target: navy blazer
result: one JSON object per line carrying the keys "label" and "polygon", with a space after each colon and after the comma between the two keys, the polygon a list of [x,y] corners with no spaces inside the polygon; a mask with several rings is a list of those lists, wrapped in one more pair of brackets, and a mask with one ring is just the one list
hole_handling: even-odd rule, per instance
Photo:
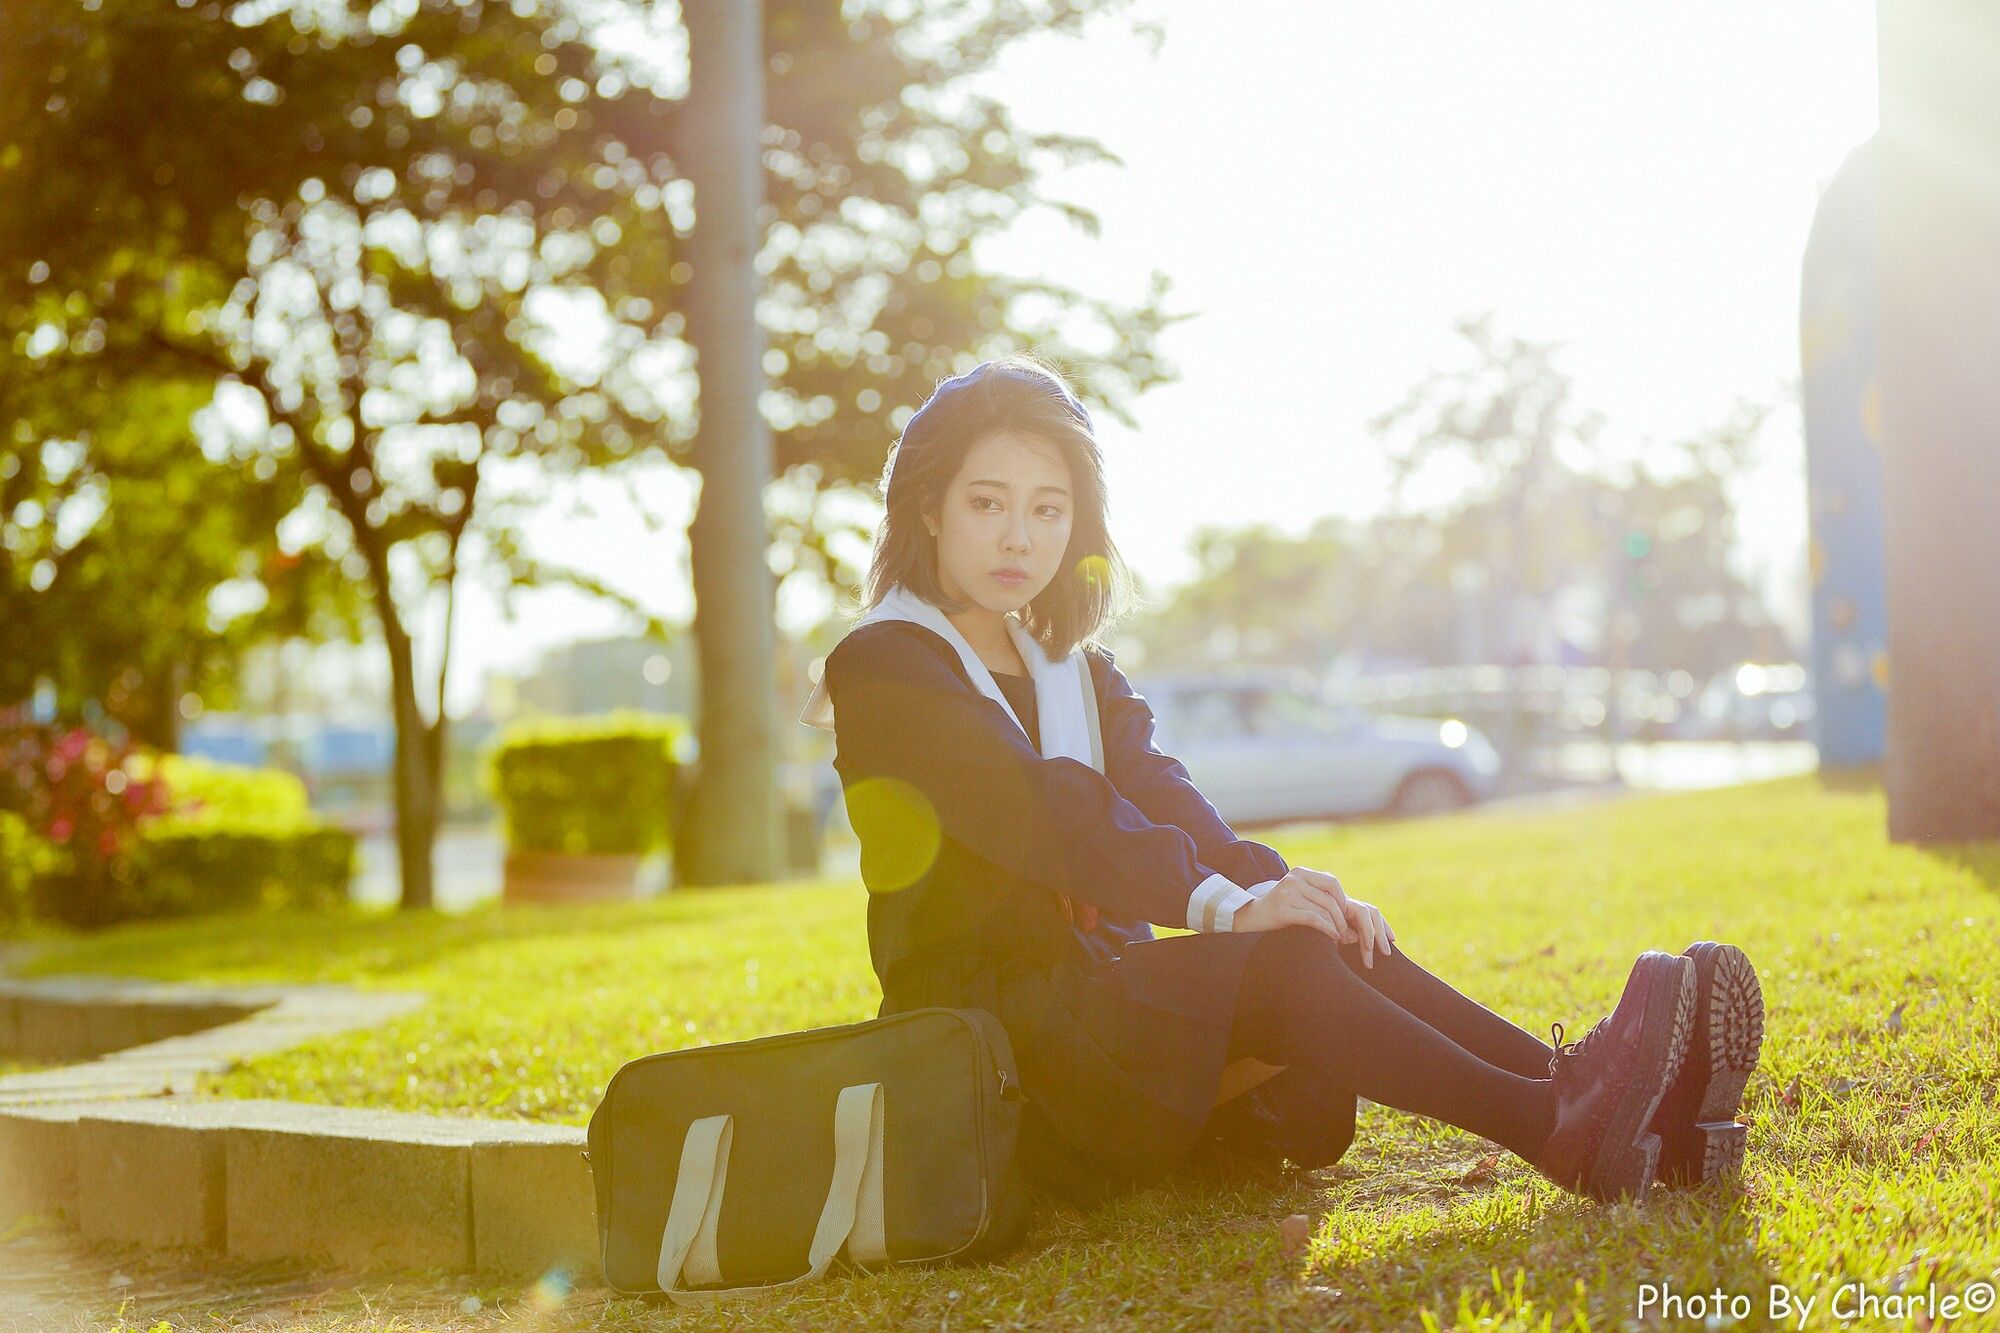
{"label": "navy blazer", "polygon": [[998,702],[979,692],[951,644],[922,625],[884,620],[852,630],[826,657],[824,676],[836,715],[836,765],[862,850],[861,874],[870,891],[868,919],[871,957],[887,999],[905,971],[947,954],[1005,954],[1048,963],[1088,956],[1060,909],[1057,893],[1096,904],[1107,921],[1099,928],[1119,938],[1150,938],[1142,922],[1185,928],[1190,893],[1213,873],[1245,887],[1284,875],[1289,867],[1275,849],[1237,836],[1190,780],[1185,767],[1154,744],[1155,717],[1104,648],[1083,647],[1098,695],[1106,772],[1067,757],[1045,758]]}
{"label": "navy blazer", "polygon": [[[881,1015],[931,1005],[988,1009],[1008,1031],[1025,1097],[1019,1159],[1031,1182],[1084,1207],[1164,1176],[1192,1154],[1266,1167],[1286,1159],[1308,1168],[1337,1161],[1352,1140],[1356,1097],[1305,1067],[1291,1068],[1220,1108],[1214,1106],[1243,973],[1259,935],[1222,932],[1151,938],[1150,923],[1184,927],[1191,890],[1215,872],[1243,887],[1282,876],[1289,867],[1273,848],[1235,836],[1174,760],[1156,748],[1152,712],[1103,650],[1084,648],[1098,698],[1107,773],[1065,757],[1044,758],[998,702],[978,692],[954,648],[929,628],[887,620],[855,628],[829,655],[823,670],[835,706],[837,765],[861,848],[871,960],[882,986]],[[1095,957],[1061,911],[1058,892],[1100,907],[1099,937],[1117,951]]]}

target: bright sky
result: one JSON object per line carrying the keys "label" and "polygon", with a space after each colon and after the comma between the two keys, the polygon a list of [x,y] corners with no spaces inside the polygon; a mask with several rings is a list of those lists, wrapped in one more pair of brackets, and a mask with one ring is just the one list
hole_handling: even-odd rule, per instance
{"label": "bright sky", "polygon": [[[1858,0],[1586,4],[1150,0],[1136,10],[1164,28],[1159,49],[1112,23],[1085,40],[1025,41],[987,85],[1026,127],[1095,136],[1124,158],[1124,168],[1071,172],[1053,191],[1099,212],[1104,234],[1096,241],[1055,220],[1024,228],[988,253],[999,263],[1116,297],[1136,297],[1155,268],[1173,279],[1173,307],[1196,313],[1166,336],[1182,379],[1138,401],[1139,430],[1104,425],[1116,539],[1156,596],[1192,571],[1186,543],[1198,527],[1266,522],[1300,533],[1322,514],[1367,515],[1385,500],[1382,469],[1364,425],[1431,370],[1459,363],[1455,318],[1488,309],[1514,335],[1560,341],[1581,403],[1605,413],[1610,444],[1633,450],[1720,422],[1738,395],[1769,398],[1796,376],[1799,263],[1820,189],[1877,122],[1874,7]],[[690,484],[669,477],[653,492],[675,520],[665,535],[646,533],[613,502],[589,518],[552,511],[530,531],[547,555],[598,570],[677,620],[690,612],[684,531]],[[1797,410],[1788,404],[1765,432],[1763,464],[1744,492],[1744,564],[1796,628],[1805,620],[1803,455]],[[481,590],[463,590],[450,694],[459,712],[476,704],[486,669],[524,666],[547,644],[624,630],[619,613],[561,593],[536,594],[509,623]],[[788,626],[818,608],[783,606]]]}

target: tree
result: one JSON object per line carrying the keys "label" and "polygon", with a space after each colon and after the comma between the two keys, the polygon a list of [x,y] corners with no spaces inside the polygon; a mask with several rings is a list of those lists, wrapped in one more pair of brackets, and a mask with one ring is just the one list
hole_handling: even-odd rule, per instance
{"label": "tree", "polygon": [[[560,581],[619,600],[661,633],[632,597],[523,547],[516,518],[541,499],[552,476],[692,459],[698,394],[687,356],[696,212],[685,169],[692,125],[673,75],[597,46],[577,6],[464,0],[268,5],[109,0],[56,22],[6,11],[0,195],[0,312],[16,349],[40,338],[60,349],[33,366],[35,376],[106,377],[117,386],[190,376],[210,383],[228,458],[267,461],[271,484],[306,497],[280,521],[365,587],[391,667],[400,860],[406,904],[428,904],[454,591],[462,568],[481,562],[513,587]],[[1032,30],[1076,30],[1102,3],[972,3],[906,19],[799,0],[767,6],[759,302],[772,383],[762,402],[780,471],[805,492],[854,487],[878,462],[906,407],[963,358],[1026,344],[1074,362],[1109,408],[1166,373],[1154,350],[1160,288],[1131,308],[1037,281],[980,274],[973,244],[1044,200],[1035,179],[1047,165],[1107,155],[1089,142],[1020,133],[1001,109],[961,89],[1008,42]],[[812,503],[775,526],[781,572],[838,576]],[[726,544],[724,562],[770,559],[771,525],[741,507],[691,540]],[[769,762],[756,744],[707,752],[701,779],[727,794]],[[738,823],[768,822],[765,805],[722,802],[687,836],[740,846]],[[417,679],[415,638],[435,611],[436,691]],[[717,676],[770,679],[766,662],[729,660]],[[592,355],[571,355],[560,335],[582,326],[597,335]]]}
{"label": "tree", "polygon": [[[1071,366],[1091,400],[1130,420],[1124,402],[1168,373],[1156,350],[1163,283],[1132,309],[1046,282],[981,271],[975,246],[1030,208],[1056,207],[1087,228],[1095,218],[1043,195],[1037,177],[1053,166],[1112,159],[1099,144],[1069,136],[1023,134],[1000,105],[963,89],[1008,43],[1035,32],[1075,33],[1116,0],[985,0],[891,18],[893,6],[778,3],[763,5],[764,223],[727,261],[742,266],[753,243],[765,275],[756,289],[763,329],[752,336],[741,266],[726,310],[706,299],[730,288],[728,278],[706,286],[700,197],[722,181],[696,181],[688,270],[690,329],[716,343],[735,402],[758,374],[743,353],[755,341],[772,375],[765,402],[777,472],[808,498],[770,513],[771,560],[782,576],[847,587],[858,580],[836,550],[841,538],[864,550],[866,535],[818,497],[872,486],[903,417],[942,378],[984,357],[1028,345]],[[703,529],[713,487],[728,482],[722,503],[746,501],[761,433],[743,405],[712,431],[711,352],[701,350],[703,501],[691,539],[703,681],[702,763],[677,855],[684,884],[745,879],[755,849],[774,847],[764,801],[775,744],[769,668],[769,581],[747,535],[761,510],[742,504],[740,527]],[[696,97],[712,59],[739,69],[747,36],[695,21],[744,7],[718,3],[688,10]],[[694,129],[724,123],[688,99],[667,133],[691,167],[705,158]],[[731,194],[731,218],[749,196],[740,180]],[[732,90],[747,100],[753,80],[742,72]],[[746,160],[742,147],[723,150],[730,164]],[[728,695],[708,686],[726,678]]]}
{"label": "tree", "polygon": [[1582,594],[1600,605],[1599,660],[1605,665],[1710,673],[1781,646],[1759,597],[1729,565],[1735,532],[1729,488],[1744,472],[1770,409],[1741,401],[1722,423],[1651,451],[1647,459],[1615,467],[1589,447],[1602,421],[1574,401],[1568,379],[1553,366],[1552,348],[1498,335],[1486,318],[1460,324],[1477,353],[1472,366],[1429,376],[1375,426],[1389,437],[1400,493],[1434,461],[1455,461],[1463,478],[1458,493],[1422,510],[1405,504],[1362,522],[1327,517],[1297,539],[1266,528],[1203,532],[1194,545],[1199,573],[1165,607],[1133,626],[1150,663],[1212,664],[1243,657],[1323,671],[1338,655],[1355,652],[1426,664],[1526,660],[1529,629],[1546,629],[1564,595]]}
{"label": "tree", "polygon": [[[451,595],[484,478],[514,459],[575,468],[622,456],[636,447],[630,416],[587,382],[558,373],[541,350],[549,329],[525,308],[528,288],[562,286],[592,250],[588,227],[610,225],[629,200],[568,167],[590,157],[568,90],[591,57],[549,16],[435,4],[385,32],[384,11],[307,6],[238,25],[246,7],[177,9],[127,2],[20,32],[4,105],[11,206],[0,226],[9,254],[37,256],[3,300],[18,334],[62,349],[31,370],[76,382],[101,376],[126,389],[170,379],[207,381],[226,457],[262,469],[273,488],[305,497],[280,519],[367,590],[391,666],[399,855],[406,903],[428,906],[444,737]],[[421,711],[410,622],[436,594],[444,602],[435,709]],[[513,498],[525,505],[536,487],[516,478]],[[485,497],[489,520],[508,497]]]}
{"label": "tree", "polygon": [[155,749],[177,748],[180,699],[189,692],[227,700],[236,666],[250,645],[283,634],[352,632],[353,608],[325,563],[282,548],[273,526],[290,501],[237,466],[209,457],[194,445],[194,419],[207,388],[180,380],[127,385],[115,393],[99,385],[36,379],[31,373],[0,380],[0,416],[11,428],[0,444],[0,707],[19,703],[44,684],[52,688],[58,715],[95,719],[94,709]]}
{"label": "tree", "polygon": [[1502,626],[1501,655],[1509,663],[1524,661],[1533,606],[1546,599],[1566,566],[1560,492],[1565,468],[1588,466],[1603,419],[1574,403],[1571,379],[1553,363],[1558,344],[1534,342],[1499,333],[1490,314],[1461,319],[1456,327],[1474,351],[1471,365],[1426,376],[1399,404],[1371,421],[1371,431],[1384,443],[1398,497],[1426,466],[1439,461],[1460,466],[1473,477],[1464,492],[1472,502],[1492,505],[1497,531],[1477,554],[1490,574]]}
{"label": "tree", "polygon": [[2000,418],[2000,252],[2000,211],[1987,166],[2000,154],[2000,106],[1991,93],[2000,77],[2000,13],[1985,5],[1949,1],[1932,5],[1879,8],[1882,122],[1879,171],[1880,381],[1889,661],[1886,771],[1890,837],[1906,843],[2000,838],[2000,578],[2000,530],[1992,511],[2000,486],[2000,452],[1993,435]]}

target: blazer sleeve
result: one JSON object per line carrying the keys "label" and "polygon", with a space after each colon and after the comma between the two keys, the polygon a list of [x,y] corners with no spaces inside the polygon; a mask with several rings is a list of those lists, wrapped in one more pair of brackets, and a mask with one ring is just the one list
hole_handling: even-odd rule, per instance
{"label": "blazer sleeve", "polygon": [[924,843],[921,806],[885,786],[877,799],[854,790],[871,779],[893,779],[909,785],[928,803],[939,832],[990,862],[1047,889],[1095,904],[1111,916],[1180,927],[1194,914],[1190,902],[1247,903],[1252,896],[1199,858],[1193,836],[1179,826],[1153,821],[1093,767],[1066,757],[1043,758],[998,702],[978,692],[961,674],[949,644],[924,627],[890,622],[852,630],[827,656],[823,675],[834,705],[836,741],[857,834],[891,849]]}
{"label": "blazer sleeve", "polygon": [[1155,716],[1143,696],[1134,691],[1109,651],[1092,647],[1085,653],[1101,657],[1100,719],[1108,774],[1119,790],[1155,822],[1175,824],[1192,835],[1200,859],[1258,897],[1291,868],[1278,852],[1262,843],[1239,838],[1198,789],[1181,761],[1163,753],[1155,742]]}

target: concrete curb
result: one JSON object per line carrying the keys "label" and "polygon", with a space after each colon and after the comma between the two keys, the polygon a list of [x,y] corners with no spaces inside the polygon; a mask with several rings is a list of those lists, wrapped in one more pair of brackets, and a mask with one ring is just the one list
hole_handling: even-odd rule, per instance
{"label": "concrete curb", "polygon": [[101,1055],[66,1067],[0,1077],[0,1223],[26,1212],[61,1216],[91,1239],[134,1245],[201,1248],[249,1261],[284,1258],[523,1275],[561,1269],[574,1277],[598,1271],[595,1201],[580,1128],[262,1100],[202,1099],[187,1095],[200,1074],[333,1033],[378,1025],[421,1006],[425,996],[328,986],[232,988],[135,982],[117,978],[67,977],[38,981],[0,981],[0,1051]]}

